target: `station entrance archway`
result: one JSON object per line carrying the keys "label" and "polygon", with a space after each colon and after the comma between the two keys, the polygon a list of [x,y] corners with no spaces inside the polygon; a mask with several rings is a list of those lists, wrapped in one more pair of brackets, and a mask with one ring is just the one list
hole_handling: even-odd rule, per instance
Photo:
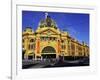
{"label": "station entrance archway", "polygon": [[42,53],[42,57],[45,58],[56,58],[56,50],[52,47],[50,46],[46,46],[48,47],[43,48]]}

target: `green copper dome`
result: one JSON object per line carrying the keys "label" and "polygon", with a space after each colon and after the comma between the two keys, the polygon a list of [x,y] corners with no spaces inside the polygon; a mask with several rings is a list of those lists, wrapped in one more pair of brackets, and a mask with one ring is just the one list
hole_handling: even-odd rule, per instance
{"label": "green copper dome", "polygon": [[57,29],[57,25],[55,21],[47,14],[45,15],[45,19],[40,20],[39,25],[40,28],[47,27],[51,27]]}

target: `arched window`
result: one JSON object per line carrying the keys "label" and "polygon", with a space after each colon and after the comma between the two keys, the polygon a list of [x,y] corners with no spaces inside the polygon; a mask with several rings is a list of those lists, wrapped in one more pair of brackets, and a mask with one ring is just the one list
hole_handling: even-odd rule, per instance
{"label": "arched window", "polygon": [[56,51],[53,47],[49,46],[45,47],[42,51],[42,53],[56,53]]}
{"label": "arched window", "polygon": [[30,42],[34,42],[34,39],[31,39]]}

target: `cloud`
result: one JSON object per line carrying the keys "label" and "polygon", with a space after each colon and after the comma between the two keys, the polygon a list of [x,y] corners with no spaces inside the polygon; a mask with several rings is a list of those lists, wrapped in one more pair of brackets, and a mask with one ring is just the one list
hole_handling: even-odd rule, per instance
{"label": "cloud", "polygon": [[63,29],[63,31],[67,31],[70,35],[72,37],[76,39],[80,42],[82,42],[82,40],[83,39],[79,38],[80,32],[74,28],[72,27],[67,27],[67,29]]}
{"label": "cloud", "polygon": [[68,32],[69,32],[72,37],[77,38],[78,34],[79,36],[79,31],[78,31],[72,27],[67,27]]}

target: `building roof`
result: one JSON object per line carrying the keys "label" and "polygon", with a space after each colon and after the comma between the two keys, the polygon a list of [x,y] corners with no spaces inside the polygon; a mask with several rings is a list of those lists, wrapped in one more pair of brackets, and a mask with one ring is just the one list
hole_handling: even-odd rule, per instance
{"label": "building roof", "polygon": [[40,20],[39,25],[40,28],[47,27],[52,27],[56,29],[57,29],[57,25],[55,21],[46,13],[45,15],[45,19]]}

